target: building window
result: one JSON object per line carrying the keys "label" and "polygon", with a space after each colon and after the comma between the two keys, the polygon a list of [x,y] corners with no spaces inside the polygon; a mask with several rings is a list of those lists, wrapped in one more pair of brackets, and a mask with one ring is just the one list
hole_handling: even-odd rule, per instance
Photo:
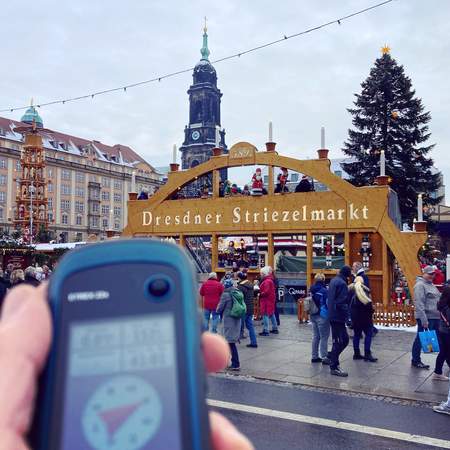
{"label": "building window", "polygon": [[75,237],[76,242],[81,242],[83,238],[83,236],[81,232],[77,232],[76,235],[76,239]]}
{"label": "building window", "polygon": [[76,182],[80,182],[80,183],[85,181],[85,174],[81,172],[76,172]]}
{"label": "building window", "polygon": [[53,208],[53,198],[48,198],[48,209],[52,210]]}
{"label": "building window", "polygon": [[97,203],[93,203],[92,206],[92,212],[97,213],[99,212],[99,204]]}
{"label": "building window", "polygon": [[76,187],[75,191],[75,195],[78,197],[84,197],[85,193],[85,192],[84,188],[80,187]]}
{"label": "building window", "polygon": [[122,195],[119,193],[114,193],[114,201],[117,202],[121,202],[122,200]]}
{"label": "building window", "polygon": [[1,206],[0,208],[0,219],[1,219],[5,218],[3,217],[4,211],[4,210]]}
{"label": "building window", "polygon": [[4,159],[0,159],[0,169],[5,169],[6,167],[6,160]]}
{"label": "building window", "polygon": [[97,176],[93,175],[90,175],[89,177],[89,181],[93,182],[97,182]]}
{"label": "building window", "polygon": [[119,222],[115,222],[114,228],[117,230],[120,229],[120,223]]}
{"label": "building window", "polygon": [[20,160],[17,160],[15,164],[15,167],[16,171],[20,171],[21,167]]}
{"label": "building window", "polygon": [[101,196],[102,200],[107,201],[111,200],[110,199],[110,195],[109,191],[102,191]]}
{"label": "building window", "polygon": [[119,207],[115,206],[114,209],[114,215],[116,216],[120,216],[121,214],[121,207]]}
{"label": "building window", "polygon": [[70,208],[70,201],[68,200],[61,200],[61,209],[65,210],[69,210]]}
{"label": "building window", "polygon": [[81,215],[77,215],[76,218],[76,225],[81,226],[82,224],[82,217]]}
{"label": "building window", "polygon": [[49,222],[53,222],[54,218],[53,216],[53,212],[48,212],[47,217],[48,215],[48,220]]}
{"label": "building window", "polygon": [[291,182],[298,182],[299,174],[295,173],[291,175]]}
{"label": "building window", "polygon": [[47,176],[50,178],[54,177],[53,176],[53,168],[47,168]]}
{"label": "building window", "polygon": [[70,180],[71,178],[71,174],[70,170],[64,169],[61,172],[61,178],[64,180]]}
{"label": "building window", "polygon": [[122,182],[119,180],[114,180],[114,189],[117,189],[118,190],[122,188]]}
{"label": "building window", "polygon": [[69,224],[68,223],[68,215],[64,213],[63,213],[61,217],[61,223],[65,225]]}
{"label": "building window", "polygon": [[53,191],[53,185],[52,183],[48,183],[47,187],[47,191],[50,193],[54,192]]}
{"label": "building window", "polygon": [[6,200],[6,192],[2,191],[0,191],[0,202],[4,203]]}
{"label": "building window", "polygon": [[109,205],[102,205],[101,209],[102,213],[103,214],[108,215],[110,210]]}
{"label": "building window", "polygon": [[92,217],[91,220],[91,226],[96,227],[98,227],[99,223],[99,218],[97,217]]}
{"label": "building window", "polygon": [[71,189],[70,185],[62,184],[61,189],[63,195],[70,195],[71,191]]}
{"label": "building window", "polygon": [[6,185],[6,175],[2,175],[4,174],[0,175],[0,185]]}
{"label": "building window", "polygon": [[83,213],[84,211],[84,203],[79,201],[76,201],[75,204],[75,211],[78,213]]}
{"label": "building window", "polygon": [[106,187],[109,188],[110,186],[110,181],[112,181],[108,178],[104,177],[102,179],[102,187]]}
{"label": "building window", "polygon": [[103,218],[102,221],[102,227],[106,229],[108,226],[108,220],[107,218]]}

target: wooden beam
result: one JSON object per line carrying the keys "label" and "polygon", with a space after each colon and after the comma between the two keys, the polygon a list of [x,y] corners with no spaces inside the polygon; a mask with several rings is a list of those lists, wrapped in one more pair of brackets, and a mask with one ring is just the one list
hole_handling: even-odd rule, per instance
{"label": "wooden beam", "polygon": [[344,234],[344,252],[345,250],[344,259],[345,265],[350,265],[350,234],[348,230],[346,230]]}
{"label": "wooden beam", "polygon": [[306,237],[306,241],[307,245],[306,244],[307,260],[307,271],[306,269],[307,288],[309,291],[311,284],[311,280],[313,268],[313,235],[311,231],[307,231]]}
{"label": "wooden beam", "polygon": [[213,175],[212,182],[213,184],[212,189],[213,187],[212,193],[212,197],[214,198],[218,198],[219,196],[219,192],[220,176],[220,172],[217,170],[213,170]]}
{"label": "wooden beam", "polygon": [[384,305],[388,305],[389,301],[390,281],[389,271],[388,256],[388,248],[386,242],[382,239],[382,274],[383,272],[382,281],[382,296],[383,296],[382,300]]}
{"label": "wooden beam", "polygon": [[266,265],[268,265],[272,267],[275,271],[274,262],[274,244],[273,235],[272,233],[268,233],[268,260]]}
{"label": "wooden beam", "polygon": [[216,233],[211,234],[211,263],[212,271],[216,271],[216,268],[218,268],[218,238]]}
{"label": "wooden beam", "polygon": [[180,244],[182,247],[186,247],[186,238],[184,234],[180,234],[179,236],[179,240]]}
{"label": "wooden beam", "polygon": [[274,193],[274,167],[272,166],[268,166],[268,194],[271,195]]}

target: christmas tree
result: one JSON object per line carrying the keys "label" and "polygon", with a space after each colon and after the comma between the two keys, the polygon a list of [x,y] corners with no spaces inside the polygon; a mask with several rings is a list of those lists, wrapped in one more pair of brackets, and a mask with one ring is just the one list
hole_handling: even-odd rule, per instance
{"label": "christmas tree", "polygon": [[440,174],[432,170],[433,160],[427,156],[434,146],[425,144],[430,135],[427,125],[431,118],[430,113],[424,111],[421,99],[417,98],[410,79],[405,75],[404,68],[391,56],[389,47],[385,46],[382,50],[382,55],[376,60],[368,78],[363,82],[361,94],[356,94],[355,108],[347,109],[353,117],[352,122],[355,128],[349,131],[349,137],[343,148],[344,153],[352,158],[352,162],[343,164],[345,171],[350,175],[350,182],[357,186],[372,185],[380,173],[380,151],[385,150],[386,166],[386,175],[391,178],[391,188],[397,192],[403,221],[410,221],[417,216],[417,195],[423,193],[424,205],[433,205],[439,203],[442,198],[432,198],[430,194],[438,190]]}

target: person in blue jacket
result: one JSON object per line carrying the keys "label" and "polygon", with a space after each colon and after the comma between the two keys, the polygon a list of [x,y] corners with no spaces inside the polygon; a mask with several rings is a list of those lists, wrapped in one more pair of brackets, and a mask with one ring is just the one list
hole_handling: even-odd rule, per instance
{"label": "person in blue jacket", "polygon": [[328,292],[325,285],[325,275],[321,273],[317,273],[314,278],[315,283],[311,287],[310,291],[311,297],[317,307],[318,311],[316,314],[310,314],[310,319],[312,326],[313,333],[312,344],[312,363],[321,363],[325,365],[329,365],[330,361],[328,357],[328,340],[330,332],[330,324],[327,311],[327,302]]}
{"label": "person in blue jacket", "polygon": [[333,342],[332,349],[330,353],[330,361],[331,359],[330,370],[332,375],[343,377],[347,377],[348,373],[341,370],[339,364],[339,356],[347,346],[349,342],[349,337],[346,328],[346,323],[349,317],[350,312],[349,307],[349,298],[348,281],[352,274],[349,266],[346,265],[341,268],[339,273],[331,280],[328,292],[328,310]]}

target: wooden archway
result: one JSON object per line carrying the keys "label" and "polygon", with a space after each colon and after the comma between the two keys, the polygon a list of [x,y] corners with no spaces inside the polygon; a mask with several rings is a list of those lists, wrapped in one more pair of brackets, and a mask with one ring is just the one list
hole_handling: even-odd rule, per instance
{"label": "wooden archway", "polygon": [[[239,142],[232,147],[228,155],[214,156],[208,161],[187,171],[173,171],[169,173],[168,182],[154,195],[146,201],[128,201],[128,223],[123,235],[171,235],[228,233],[233,232],[249,233],[262,232],[270,234],[281,232],[305,232],[311,241],[311,233],[338,232],[345,233],[345,248],[350,247],[350,233],[365,232],[379,233],[383,242],[383,277],[387,275],[389,268],[387,247],[393,253],[404,273],[411,288],[414,284],[415,278],[420,272],[417,255],[427,236],[427,232],[401,232],[389,216],[388,206],[389,186],[356,187],[331,172],[329,159],[301,160],[280,155],[274,151],[259,152],[251,143]],[[250,165],[269,166],[269,195],[260,197],[219,198],[219,169]],[[331,190],[324,192],[292,193],[282,195],[273,193],[274,167],[285,167],[293,171],[305,174],[326,185]],[[206,199],[169,200],[181,187],[208,173],[213,173],[213,197]],[[266,214],[278,220],[256,223],[235,220],[236,207],[241,211],[250,211],[254,214]],[[298,205],[303,205],[303,213],[328,211],[327,220],[321,220],[327,213],[318,213],[309,220],[301,220],[301,213],[286,215],[287,220],[279,220],[279,214],[275,216],[276,211],[298,211]],[[183,223],[181,217],[185,211],[190,211],[190,217],[199,217],[198,223]],[[383,301],[387,302],[389,287],[387,281],[383,280]],[[215,220],[214,214],[222,216],[220,222]]]}

